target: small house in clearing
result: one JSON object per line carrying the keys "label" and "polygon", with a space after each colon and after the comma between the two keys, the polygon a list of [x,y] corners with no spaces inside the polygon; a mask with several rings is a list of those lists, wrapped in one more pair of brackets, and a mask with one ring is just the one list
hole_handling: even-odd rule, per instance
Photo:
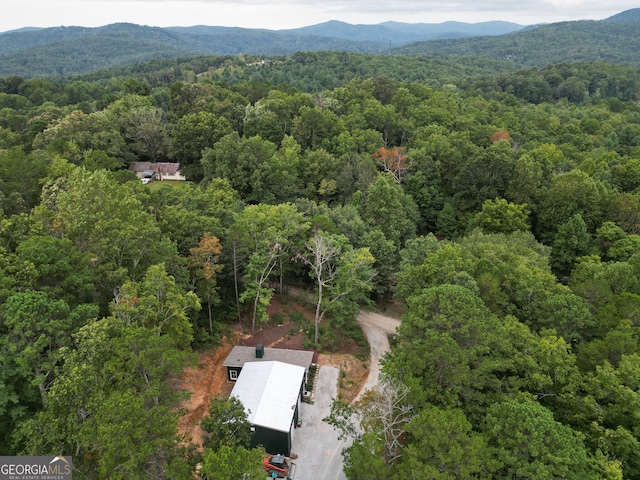
{"label": "small house in clearing", "polygon": [[251,424],[253,433],[251,447],[262,445],[268,453],[289,455],[291,451],[293,431],[298,426],[298,417],[305,376],[305,369],[301,366],[275,361],[266,361],[262,362],[246,362],[240,374],[230,395],[241,401],[246,411],[248,420]]}
{"label": "small house in clearing", "polygon": [[139,179],[162,180],[174,180],[185,181],[186,177],[180,173],[180,163],[164,162],[159,162],[155,163],[149,162],[135,162],[130,165],[129,169],[134,172],[135,172]]}
{"label": "small house in clearing", "polygon": [[259,344],[255,347],[245,346],[235,346],[226,358],[223,365],[227,370],[228,381],[237,381],[244,366],[248,362],[261,362],[276,361],[299,366],[304,367],[304,381],[305,389],[308,379],[308,374],[313,361],[314,352],[310,351],[272,348],[265,348],[263,344]]}

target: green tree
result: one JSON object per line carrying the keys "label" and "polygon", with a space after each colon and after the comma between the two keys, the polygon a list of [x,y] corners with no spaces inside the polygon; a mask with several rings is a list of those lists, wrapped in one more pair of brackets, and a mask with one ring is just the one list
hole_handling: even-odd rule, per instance
{"label": "green tree", "polygon": [[385,235],[379,227],[374,227],[365,233],[357,243],[368,249],[375,260],[372,266],[376,273],[373,279],[373,292],[378,299],[385,303],[391,300],[396,279],[399,253],[396,243],[392,240],[385,237]]}
{"label": "green tree", "polygon": [[535,211],[551,173],[551,161],[545,155],[530,152],[522,155],[515,161],[513,173],[509,179],[507,187],[505,191],[505,198],[516,204],[524,205],[528,205]]}
{"label": "green tree", "polygon": [[587,231],[591,233],[602,223],[602,212],[604,197],[604,188],[601,183],[579,170],[574,170],[556,176],[540,204],[537,231],[543,242],[551,242],[562,224],[575,215],[579,214],[587,227]]}
{"label": "green tree", "polygon": [[208,450],[204,451],[200,473],[205,479],[214,480],[236,480],[240,479],[255,480],[264,480],[266,473],[262,463],[263,458],[265,454],[263,450],[259,449],[252,449],[248,450],[242,446],[234,448],[229,446],[224,445],[216,451]]}
{"label": "green tree", "polygon": [[42,186],[42,180],[46,175],[46,169],[50,162],[50,157],[43,152],[37,152],[25,153],[19,146],[7,149],[0,149],[0,209],[9,214],[17,214],[28,211],[38,204]]}
{"label": "green tree", "polygon": [[147,106],[149,107],[142,107],[134,108],[124,113],[123,123],[124,131],[124,137],[131,142],[131,149],[141,157],[149,160],[153,162],[157,162],[167,157],[171,140],[169,124],[166,119],[166,115],[164,111],[156,107]]}
{"label": "green tree", "polygon": [[455,191],[459,209],[465,212],[471,210],[477,211],[485,200],[504,196],[510,179],[515,167],[514,153],[510,143],[504,140],[493,144],[477,155],[472,156],[468,161],[464,162],[458,174],[454,179],[452,186]]}
{"label": "green tree", "polygon": [[[350,478],[362,478],[359,460],[355,465],[351,459],[351,453],[355,447],[355,452],[358,457],[363,453],[362,448],[370,449],[370,455],[381,458],[385,466],[390,467],[395,464],[402,455],[403,440],[406,426],[417,414],[415,407],[408,400],[409,390],[407,386],[385,375],[376,387],[366,391],[352,406],[338,400],[332,403],[330,415],[323,420],[338,430],[340,439],[353,439],[353,444],[345,450],[345,470]],[[377,471],[380,461],[374,461]]]}
{"label": "green tree", "polygon": [[89,458],[81,457],[79,463],[75,457],[74,467],[78,470],[83,469],[84,478],[113,479],[124,480],[132,478],[153,477],[160,478],[172,477],[173,472],[180,472],[183,478],[191,472],[180,454],[177,435],[177,417],[167,406],[156,406],[149,408],[145,404],[145,400],[135,391],[126,390],[113,392],[100,402],[99,406],[94,412],[95,417],[90,421],[93,428],[83,430],[80,439],[90,445],[95,464],[91,466]]}
{"label": "green tree", "polygon": [[398,331],[398,344],[385,362],[385,368],[389,374],[399,377],[413,388],[416,396],[437,406],[448,407],[460,407],[464,405],[475,411],[488,403],[500,388],[501,383],[497,373],[503,368],[498,360],[505,347],[505,337],[502,326],[498,320],[484,304],[480,298],[463,286],[446,284],[426,289],[407,300],[407,308]]}
{"label": "green tree", "polygon": [[100,293],[110,299],[114,289],[128,279],[138,279],[159,257],[168,264],[176,258],[175,245],[163,238],[155,221],[128,185],[120,185],[105,171],[88,172],[77,168],[70,176],[50,184],[42,204],[38,210],[39,217],[54,236],[62,236],[71,240],[81,251],[91,253],[91,262],[99,281]]}
{"label": "green tree", "polygon": [[217,452],[223,447],[229,447],[236,448],[240,447],[249,448],[252,435],[251,426],[247,419],[247,413],[242,403],[236,397],[231,397],[226,400],[217,398],[211,399],[208,411],[208,416],[203,418],[201,422],[201,427],[208,434],[203,441],[203,446]]}
{"label": "green tree", "polygon": [[525,205],[517,205],[508,202],[504,199],[496,199],[494,200],[486,200],[482,206],[482,210],[473,217],[470,223],[471,228],[477,227],[486,233],[511,233],[515,231],[529,231],[529,225],[528,217],[529,213]]}
{"label": "green tree", "polygon": [[241,236],[243,247],[248,253],[248,259],[244,275],[245,289],[238,299],[242,302],[250,300],[252,304],[252,332],[257,324],[266,320],[266,309],[273,292],[273,288],[265,288],[266,283],[281,259],[289,255],[291,243],[295,237],[303,233],[309,227],[293,204],[267,205],[262,204],[247,206],[238,218],[235,227]]}
{"label": "green tree", "polygon": [[174,375],[184,368],[189,357],[186,353],[177,350],[172,340],[166,335],[160,336],[144,327],[129,325],[119,319],[108,317],[83,326],[74,337],[76,349],[65,348],[61,353],[65,361],[57,378],[47,394],[44,408],[31,419],[22,423],[15,439],[21,454],[42,455],[48,452],[73,452],[75,472],[82,478],[128,478],[162,474],[175,468],[184,472],[184,459],[179,453],[177,430],[176,395],[166,381],[167,375]]}
{"label": "green tree", "polygon": [[214,236],[207,232],[201,239],[197,247],[191,248],[188,262],[194,273],[196,283],[201,296],[205,296],[208,308],[209,332],[213,335],[212,305],[219,302],[217,279],[217,274],[221,271],[223,266],[218,263],[222,247],[218,239]]}
{"label": "green tree", "polygon": [[442,208],[437,217],[436,224],[436,230],[438,234],[445,238],[450,239],[456,238],[461,229],[460,224],[458,221],[456,212],[453,206],[450,202],[445,202],[442,207]]}
{"label": "green tree", "polygon": [[337,193],[338,181],[341,165],[340,161],[334,156],[323,150],[308,150],[300,163],[301,167],[301,179],[305,186],[306,197],[313,199],[330,199]]}
{"label": "green tree", "polygon": [[575,214],[566,222],[559,226],[553,242],[551,261],[554,268],[558,273],[568,274],[575,263],[577,257],[590,255],[593,249],[592,240],[586,224],[580,214]]}
{"label": "green tree", "polygon": [[81,165],[86,155],[96,151],[102,151],[109,157],[115,158],[120,166],[133,158],[119,129],[114,125],[112,117],[104,112],[98,112],[87,114],[79,110],[75,110],[65,117],[55,121],[47,128],[35,137],[33,145],[34,149],[45,149],[62,156],[77,165]]}
{"label": "green tree", "polygon": [[294,119],[293,128],[293,134],[295,139],[305,150],[310,149],[323,148],[330,151],[331,143],[331,139],[338,136],[345,128],[344,124],[339,117],[329,110],[323,108],[302,106],[298,112],[298,116]]}
{"label": "green tree", "polygon": [[180,256],[188,256],[191,248],[196,247],[205,233],[213,233],[222,241],[233,220],[234,213],[240,210],[242,206],[238,195],[226,180],[218,178],[198,185],[186,181],[178,186],[164,186],[152,192],[149,210],[153,212],[162,231],[176,242]]}
{"label": "green tree", "polygon": [[[87,318],[73,318],[68,305],[62,300],[54,300],[45,293],[36,291],[17,292],[7,299],[0,310],[0,320],[4,335],[1,344],[4,357],[15,373],[18,373],[32,385],[38,388],[44,404],[47,391],[55,377],[55,371],[59,363],[58,349],[70,343],[70,336]],[[97,313],[94,309],[93,314]]]}
{"label": "green tree", "polygon": [[568,342],[583,340],[594,325],[593,317],[584,299],[574,294],[567,288],[563,286],[558,286],[555,292],[543,296],[528,306],[526,313],[527,323],[531,323],[531,327],[537,330],[545,328],[553,328]]}
{"label": "green tree", "polygon": [[34,235],[19,244],[16,250],[16,254],[20,259],[33,265],[37,273],[33,287],[45,292],[54,298],[62,299],[72,308],[83,303],[92,303],[95,290],[95,279],[90,263],[91,257],[90,253],[81,251],[67,238],[60,239],[42,235]]}
{"label": "green tree", "polygon": [[[549,249],[537,241],[530,232],[515,232],[508,235],[500,234],[485,234],[478,230],[474,230],[458,242],[459,252],[463,252],[468,266],[466,271],[473,275],[480,289],[479,293],[487,305],[499,315],[510,314],[516,315],[524,323],[535,321],[536,309],[531,306],[549,296],[557,287],[557,279],[549,267]],[[444,265],[446,258],[440,260]]]}
{"label": "green tree", "polygon": [[501,368],[499,375],[505,392],[509,395],[522,395],[525,391],[538,399],[541,404],[559,410],[558,404],[562,404],[562,400],[557,399],[576,398],[582,381],[581,375],[576,366],[576,359],[572,349],[572,345],[557,335],[551,330],[544,331],[539,334],[533,331],[514,317],[508,316],[503,319],[506,347],[500,358]]}
{"label": "green tree", "polygon": [[383,105],[380,101],[373,99],[367,99],[362,106],[362,114],[365,120],[365,127],[381,132],[384,147],[390,148],[394,144],[399,144],[402,140],[400,133],[401,129],[398,124],[398,121],[394,105]]}
{"label": "green tree", "polygon": [[611,329],[601,338],[595,338],[587,343],[580,345],[577,351],[577,355],[578,363],[583,371],[595,371],[597,366],[602,366],[606,361],[615,368],[619,366],[623,355],[630,355],[639,351],[640,339],[640,332],[637,326],[632,325],[631,320],[622,320],[619,325]]}
{"label": "green tree", "polygon": [[236,131],[224,136],[210,148],[206,149],[203,153],[201,162],[206,180],[217,177],[227,179],[232,187],[241,197],[251,203],[261,203],[259,195],[264,192],[264,188],[261,184],[261,176],[264,172],[264,166],[269,164],[276,152],[276,145],[258,136],[248,138],[240,137]]}
{"label": "green tree", "polygon": [[365,293],[372,288],[372,279],[375,273],[371,267],[374,259],[370,252],[364,248],[354,251],[347,242],[346,237],[326,234],[321,231],[316,231],[313,236],[305,245],[305,253],[299,253],[297,257],[310,268],[309,275],[315,280],[317,297],[314,324],[314,345],[318,346],[319,334],[319,327],[327,311],[335,310],[334,303],[348,301],[354,302],[363,297]]}
{"label": "green tree", "polygon": [[378,226],[384,234],[387,239],[393,241],[398,249],[403,245],[406,240],[415,236],[416,228],[415,222],[418,214],[415,204],[410,197],[403,192],[401,186],[396,183],[393,176],[389,173],[378,175],[373,183],[368,186],[366,193],[366,199],[362,209],[362,218],[372,226]]}
{"label": "green tree", "polygon": [[178,347],[187,347],[193,339],[193,327],[187,314],[188,310],[200,310],[200,303],[196,295],[192,292],[182,293],[176,284],[174,278],[166,273],[164,264],[158,264],[148,268],[143,279],[139,282],[125,282],[117,293],[112,305],[112,311],[115,316],[124,320],[127,325],[133,325],[148,328],[155,331],[158,336],[164,334],[170,337]]}
{"label": "green tree", "polygon": [[501,476],[517,479],[534,478],[538,479],[569,478],[581,479],[590,478],[597,478],[592,469],[583,441],[583,436],[569,427],[555,421],[551,412],[537,403],[531,402],[521,403],[512,401],[497,403],[488,408],[486,434],[494,456],[504,466],[497,472]]}
{"label": "green tree", "polygon": [[278,150],[266,161],[259,165],[259,170],[253,174],[255,180],[252,186],[252,194],[248,200],[257,203],[270,203],[275,204],[293,200],[301,195],[301,181],[299,173],[302,162],[300,155],[300,147],[292,137],[285,136]]}
{"label": "green tree", "polygon": [[453,409],[442,409],[427,405],[406,427],[406,431],[409,436],[401,458],[394,472],[394,478],[400,479],[409,478],[427,478],[437,480],[456,478],[474,478],[487,476],[496,466],[486,452],[487,448],[486,441],[483,436],[473,431],[472,427],[461,410]]}
{"label": "green tree", "polygon": [[611,220],[615,222],[626,232],[636,234],[640,233],[639,223],[640,201],[640,196],[634,193],[628,193],[624,192],[620,193],[616,192],[611,194],[610,198]]}
{"label": "green tree", "polygon": [[431,242],[429,250],[420,264],[416,265],[405,264],[399,273],[396,292],[399,298],[405,300],[412,296],[419,296],[425,288],[429,288],[444,284],[458,284],[474,290],[473,281],[466,273],[472,271],[472,262],[466,258],[460,245],[443,242]]}
{"label": "green tree", "polygon": [[344,464],[343,469],[346,475],[349,480],[362,480],[374,478],[385,478],[389,476],[393,470],[391,466],[386,464],[383,457],[379,453],[380,448],[378,439],[375,434],[369,433],[365,433],[360,440],[351,444],[348,448],[343,451],[343,460]]}
{"label": "green tree", "polygon": [[186,166],[199,165],[204,149],[213,147],[216,142],[226,135],[233,131],[232,127],[228,120],[223,117],[219,117],[211,113],[202,111],[195,113],[190,113],[182,116],[176,125],[172,135],[171,152],[173,156]]}
{"label": "green tree", "polygon": [[[640,356],[637,352],[629,355],[622,355],[617,369],[608,362],[596,367],[596,371],[585,378],[585,392],[594,403],[590,405],[585,418],[586,423],[591,422],[591,427],[587,431],[591,432],[590,440],[598,445],[602,445],[604,452],[611,457],[621,460],[624,478],[634,478],[640,473],[640,463],[637,456],[632,453],[640,444],[637,433],[638,427],[637,411],[640,401],[639,389],[640,369]],[[594,429],[594,421],[599,428]]]}
{"label": "green tree", "polygon": [[596,237],[599,249],[601,253],[601,257],[608,261],[608,251],[615,242],[622,240],[627,236],[623,229],[618,226],[613,222],[609,221],[605,221],[596,231]]}

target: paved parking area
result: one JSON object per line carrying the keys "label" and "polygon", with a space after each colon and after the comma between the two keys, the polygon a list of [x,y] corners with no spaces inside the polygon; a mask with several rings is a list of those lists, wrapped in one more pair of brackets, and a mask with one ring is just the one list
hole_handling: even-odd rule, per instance
{"label": "paved parking area", "polygon": [[[316,381],[313,404],[302,403],[300,410],[303,425],[294,431],[293,442],[293,452],[299,456],[294,462],[297,466],[293,480],[347,480],[343,470],[342,451],[350,443],[338,440],[338,434],[331,426],[321,420],[329,415],[332,402],[337,395],[339,368],[321,365]],[[366,390],[377,385],[380,368],[379,361],[389,348],[388,335],[395,333],[400,324],[399,319],[371,312],[360,311],[358,319],[371,347],[371,359],[369,376],[358,397]]]}
{"label": "paved parking area", "polygon": [[328,424],[321,420],[330,413],[331,403],[337,395],[339,369],[331,366],[320,366],[314,390],[313,404],[301,403],[300,416],[302,420],[302,426],[294,430],[292,453],[298,454],[298,458],[292,461],[296,464],[294,480],[347,480],[343,470],[342,449],[348,446],[347,442],[338,440],[338,433]]}

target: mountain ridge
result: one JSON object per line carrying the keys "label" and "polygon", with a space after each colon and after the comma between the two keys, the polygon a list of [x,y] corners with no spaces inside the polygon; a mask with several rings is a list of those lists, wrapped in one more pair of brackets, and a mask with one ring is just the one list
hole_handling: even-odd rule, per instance
{"label": "mountain ridge", "polygon": [[393,50],[393,54],[408,55],[462,56],[484,57],[496,60],[511,60],[523,66],[535,66],[542,67],[550,64],[564,62],[586,62],[601,61],[609,63],[633,65],[640,65],[640,29],[638,23],[622,15],[623,21],[606,19],[601,21],[584,20],[568,22],[561,22],[536,26],[500,36],[488,37],[462,38],[421,42],[399,47]]}
{"label": "mountain ridge", "polygon": [[[635,31],[640,20],[640,9],[632,9],[600,21],[579,21],[527,26],[501,21],[469,23],[451,21],[433,24],[421,23],[406,23],[389,21],[374,25],[355,25],[336,20],[294,29],[274,30],[200,25],[189,27],[156,27],[123,22],[96,27],[75,26],[42,28],[29,27],[0,34],[0,76],[47,77],[78,75],[149,60],[197,56],[247,54],[267,57],[280,56],[306,51],[335,51],[374,54],[462,56],[473,56],[514,61],[525,66],[567,61],[609,61],[616,63],[640,62],[640,34]],[[639,53],[628,52],[633,49]]]}

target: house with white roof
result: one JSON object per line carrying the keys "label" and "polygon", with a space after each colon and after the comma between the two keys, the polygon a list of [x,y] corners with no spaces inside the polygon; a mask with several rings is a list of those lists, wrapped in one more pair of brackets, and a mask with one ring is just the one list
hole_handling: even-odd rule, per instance
{"label": "house with white roof", "polygon": [[268,453],[289,455],[291,450],[293,430],[297,427],[299,410],[305,379],[305,367],[277,361],[262,361],[260,362],[246,362],[234,385],[231,395],[241,401],[244,407],[253,431],[251,447],[262,445]]}

